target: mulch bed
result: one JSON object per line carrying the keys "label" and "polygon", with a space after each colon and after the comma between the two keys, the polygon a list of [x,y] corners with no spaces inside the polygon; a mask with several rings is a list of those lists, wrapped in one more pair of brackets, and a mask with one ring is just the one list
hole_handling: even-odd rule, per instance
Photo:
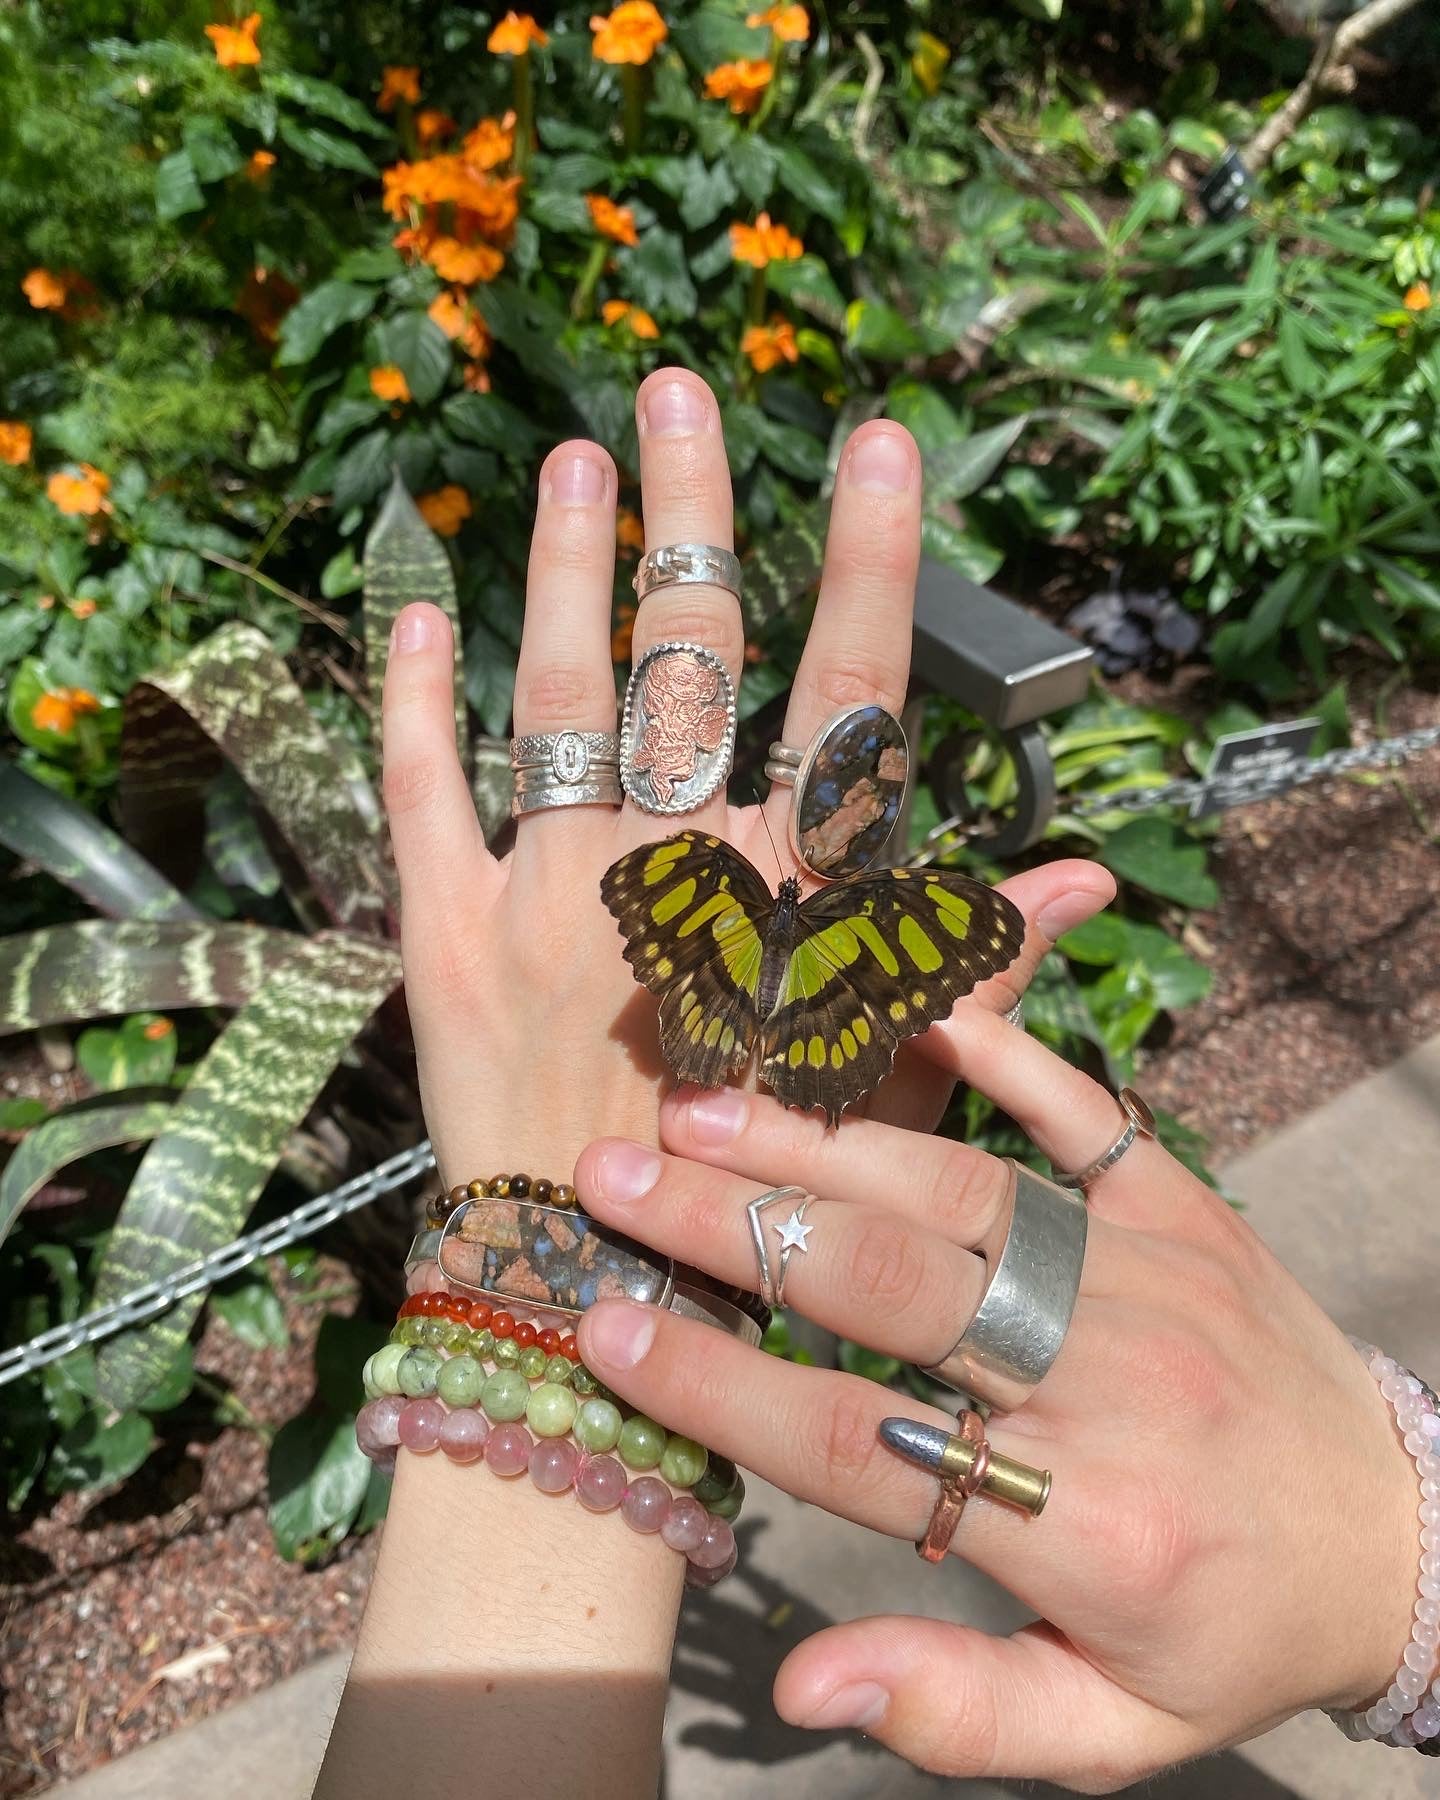
{"label": "mulch bed", "polygon": [[[351,1642],[374,1560],[375,1542],[349,1543],[325,1569],[303,1570],[282,1562],[273,1550],[264,1507],[265,1450],[253,1432],[230,1428],[166,1448],[131,1482],[104,1496],[68,1495],[0,1552],[1,1796],[18,1800],[214,1711]],[[1215,970],[1213,995],[1175,1019],[1168,1042],[1147,1057],[1140,1077],[1146,1095],[1207,1134],[1219,1163],[1440,1030],[1440,858],[1428,822],[1440,829],[1440,751],[1370,785],[1329,782],[1224,817],[1213,863],[1225,897],[1218,911],[1190,919],[1186,943]],[[308,1399],[310,1347],[321,1309],[289,1296],[290,1350],[252,1353],[213,1321],[199,1344],[197,1366],[228,1385],[256,1418],[278,1426]],[[1391,732],[1440,721],[1440,697],[1411,691],[1393,699],[1386,725]]]}

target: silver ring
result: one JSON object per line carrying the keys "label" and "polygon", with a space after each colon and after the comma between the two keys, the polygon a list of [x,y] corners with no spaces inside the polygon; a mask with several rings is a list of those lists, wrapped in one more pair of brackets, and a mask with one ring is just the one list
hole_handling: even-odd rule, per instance
{"label": "silver ring", "polygon": [[616,732],[566,730],[561,732],[524,735],[510,741],[510,763],[513,770],[536,767],[552,769],[556,779],[565,782],[583,781],[590,766],[596,763],[618,766],[620,740]]}
{"label": "silver ring", "polygon": [[511,819],[518,819],[540,811],[570,807],[600,805],[618,807],[622,804],[623,796],[617,769],[601,767],[591,770],[591,779],[579,782],[558,782],[545,770],[542,779],[535,778],[543,772],[532,769],[517,771],[510,809]]}
{"label": "silver ring", "polygon": [[881,858],[904,804],[909,769],[908,743],[901,721],[881,705],[845,707],[828,717],[802,752],[779,741],[771,742],[764,772],[774,784],[795,788],[789,815],[789,842],[796,859],[818,877],[835,880],[863,872]]}
{"label": "silver ring", "polygon": [[1152,1111],[1136,1091],[1127,1087],[1120,1090],[1117,1100],[1125,1119],[1124,1127],[1114,1141],[1101,1155],[1078,1171],[1071,1173],[1055,1173],[1054,1180],[1063,1186],[1087,1191],[1100,1175],[1115,1165],[1126,1153],[1137,1136],[1154,1139],[1157,1133],[1156,1122]]}
{"label": "silver ring", "polygon": [[1083,1201],[1011,1160],[1011,1199],[981,1250],[987,1264],[987,1285],[979,1307],[950,1354],[925,1372],[948,1387],[974,1396],[1001,1411],[1012,1411],[1023,1405],[1054,1363],[1066,1336],[1081,1283],[1089,1218]]}
{"label": "silver ring", "polygon": [[1019,1029],[1024,1029],[1023,996],[1003,1016],[1005,1022]]}
{"label": "silver ring", "polygon": [[742,589],[742,569],[739,560],[732,551],[711,545],[685,543],[659,547],[646,553],[641,559],[632,582],[638,600],[643,601],[650,593],[671,585],[702,583],[726,589],[738,600]]}
{"label": "silver ring", "polygon": [[696,810],[724,786],[733,758],[737,720],[734,684],[723,660],[701,645],[667,641],[650,648],[634,667],[627,686],[621,730],[620,777],[626,795],[642,810],[653,814],[676,815]]}
{"label": "silver ring", "polygon": [[[760,1281],[759,1290],[762,1300],[771,1308],[783,1307],[785,1284],[791,1257],[795,1250],[808,1252],[808,1235],[815,1228],[803,1222],[808,1204],[816,1197],[802,1187],[786,1186],[764,1192],[747,1204],[747,1213],[755,1250]],[[780,1236],[777,1270],[773,1275],[761,1214],[776,1206],[790,1206],[791,1212],[789,1219],[779,1223],[772,1222],[771,1228]]]}

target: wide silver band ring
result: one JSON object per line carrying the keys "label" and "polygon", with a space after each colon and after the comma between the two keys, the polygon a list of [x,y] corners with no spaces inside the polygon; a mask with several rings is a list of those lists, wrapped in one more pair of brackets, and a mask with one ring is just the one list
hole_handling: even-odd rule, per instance
{"label": "wide silver band ring", "polygon": [[620,749],[619,733],[614,732],[565,730],[560,732],[522,735],[510,741],[510,762],[512,769],[549,768],[558,781],[581,782],[593,763],[609,764],[618,768]]}
{"label": "wide silver band ring", "polygon": [[987,1264],[987,1284],[979,1307],[950,1354],[925,1372],[946,1386],[973,1396],[1000,1411],[1013,1411],[1025,1403],[1052,1366],[1065,1340],[1080,1287],[1088,1232],[1088,1212],[1082,1200],[1011,1160],[1010,1196],[993,1231],[979,1249]]}
{"label": "wide silver band ring", "polygon": [[587,779],[576,782],[556,781],[549,771],[517,770],[510,808],[511,819],[519,819],[538,812],[571,807],[598,806],[620,807],[624,801],[618,766],[592,766]]}
{"label": "wide silver band ring", "polygon": [[646,553],[640,561],[632,583],[638,599],[642,601],[651,593],[668,586],[687,584],[706,584],[724,589],[739,599],[742,591],[742,566],[732,551],[713,545],[684,543],[659,547]]}
{"label": "wide silver band ring", "polygon": [[1056,1173],[1054,1179],[1063,1186],[1085,1191],[1105,1172],[1119,1162],[1138,1136],[1154,1139],[1157,1131],[1156,1122],[1150,1108],[1136,1091],[1127,1087],[1120,1090],[1117,1100],[1125,1120],[1122,1130],[1110,1146],[1098,1157],[1078,1171],[1071,1173]]}

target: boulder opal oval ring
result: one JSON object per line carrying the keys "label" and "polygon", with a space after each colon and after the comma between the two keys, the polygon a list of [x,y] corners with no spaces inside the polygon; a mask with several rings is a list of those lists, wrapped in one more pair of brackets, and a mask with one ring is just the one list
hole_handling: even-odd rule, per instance
{"label": "boulder opal oval ring", "polygon": [[824,722],[802,752],[779,741],[770,744],[765,773],[774,784],[794,786],[789,825],[790,845],[798,861],[820,879],[835,880],[861,873],[882,856],[903,806],[909,769],[908,743],[900,720],[881,705],[866,705],[841,709]]}

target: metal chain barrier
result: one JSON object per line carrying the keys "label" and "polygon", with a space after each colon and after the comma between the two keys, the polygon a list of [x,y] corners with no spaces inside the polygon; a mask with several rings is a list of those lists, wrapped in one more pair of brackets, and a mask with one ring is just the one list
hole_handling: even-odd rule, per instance
{"label": "metal chain barrier", "polygon": [[153,1282],[132,1290],[117,1302],[45,1332],[26,1343],[0,1355],[0,1387],[84,1347],[160,1314],[182,1298],[200,1291],[256,1261],[317,1233],[330,1223],[412,1183],[435,1168],[435,1157],[428,1139],[309,1202],[284,1217],[263,1226]]}

